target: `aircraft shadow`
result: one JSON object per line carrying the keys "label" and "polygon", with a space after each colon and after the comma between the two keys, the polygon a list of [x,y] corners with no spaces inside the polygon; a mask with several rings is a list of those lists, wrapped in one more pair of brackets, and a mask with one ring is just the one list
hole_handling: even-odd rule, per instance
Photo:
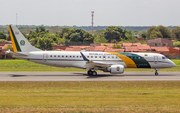
{"label": "aircraft shadow", "polygon": [[[144,77],[148,76],[152,76],[157,77],[153,74],[121,74],[117,75],[109,74],[99,74],[96,76],[89,75],[84,73],[71,73],[73,74],[65,75],[67,74],[61,75],[42,75],[44,74],[36,75],[27,75],[29,74],[25,75],[21,75],[19,74],[17,75],[13,74],[9,76],[14,77],[33,77],[31,76],[36,77],[47,77],[51,76],[51,77],[55,76],[57,77],[60,76],[58,77],[63,76],[87,76],[87,78],[92,78],[107,77],[118,77],[133,76],[139,76],[143,77],[144,75]],[[172,74],[173,75],[167,74],[160,74],[157,76],[176,76],[178,75],[174,75]]]}
{"label": "aircraft shadow", "polygon": [[26,75],[11,75],[11,77],[24,77],[28,75]]}

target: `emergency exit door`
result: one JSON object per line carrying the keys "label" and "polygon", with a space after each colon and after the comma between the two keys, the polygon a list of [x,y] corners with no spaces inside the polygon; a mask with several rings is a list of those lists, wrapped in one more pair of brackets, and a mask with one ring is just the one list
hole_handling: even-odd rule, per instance
{"label": "emergency exit door", "polygon": [[46,62],[47,62],[48,58],[48,55],[47,54],[43,54],[43,61]]}

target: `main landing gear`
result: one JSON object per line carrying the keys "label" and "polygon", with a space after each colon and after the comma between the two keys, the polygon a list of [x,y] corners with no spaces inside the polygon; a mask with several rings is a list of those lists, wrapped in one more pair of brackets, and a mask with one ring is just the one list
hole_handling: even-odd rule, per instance
{"label": "main landing gear", "polygon": [[155,69],[155,75],[158,76],[158,70],[160,69]]}
{"label": "main landing gear", "polygon": [[90,70],[86,73],[89,75],[96,76],[97,74],[97,72],[95,71]]}

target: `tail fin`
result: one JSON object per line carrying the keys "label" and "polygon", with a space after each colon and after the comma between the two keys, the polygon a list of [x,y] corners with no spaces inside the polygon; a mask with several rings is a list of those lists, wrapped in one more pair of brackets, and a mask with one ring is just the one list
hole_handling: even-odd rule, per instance
{"label": "tail fin", "polygon": [[16,26],[9,25],[8,28],[9,26],[9,30],[12,43],[14,52],[23,52],[38,51],[43,51],[39,49],[34,47],[35,46],[32,46],[24,36],[19,30]]}

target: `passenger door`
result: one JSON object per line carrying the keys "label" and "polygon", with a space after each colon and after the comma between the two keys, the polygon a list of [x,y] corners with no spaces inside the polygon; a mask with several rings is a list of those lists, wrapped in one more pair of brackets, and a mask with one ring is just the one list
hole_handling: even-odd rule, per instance
{"label": "passenger door", "polygon": [[154,64],[158,64],[158,56],[154,56]]}

